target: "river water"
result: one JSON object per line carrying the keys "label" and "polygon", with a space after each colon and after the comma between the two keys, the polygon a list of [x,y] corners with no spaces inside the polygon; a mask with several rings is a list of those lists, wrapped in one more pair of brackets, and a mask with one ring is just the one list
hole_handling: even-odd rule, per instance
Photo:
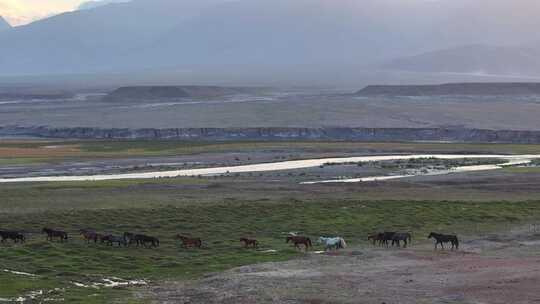
{"label": "river water", "polygon": [[[333,164],[397,160],[404,160],[424,158],[453,159],[460,159],[464,158],[473,159],[485,159],[492,158],[501,159],[501,164],[497,165],[491,165],[460,167],[449,170],[445,174],[456,172],[494,170],[499,169],[506,165],[515,165],[528,163],[534,159],[540,159],[540,155],[481,155],[475,154],[471,155],[467,154],[414,154],[412,155],[395,155],[367,156],[340,158],[325,158],[265,163],[246,165],[195,169],[151,172],[113,174],[70,176],[48,176],[0,179],[0,183],[41,182],[95,181],[114,180],[141,179],[146,179],[197,176],[207,176],[234,173],[265,172],[290,170],[317,167],[330,163],[335,163]],[[361,179],[320,181],[306,182],[306,184],[336,182],[356,182],[395,179],[410,176],[383,176],[379,177],[370,177]]]}

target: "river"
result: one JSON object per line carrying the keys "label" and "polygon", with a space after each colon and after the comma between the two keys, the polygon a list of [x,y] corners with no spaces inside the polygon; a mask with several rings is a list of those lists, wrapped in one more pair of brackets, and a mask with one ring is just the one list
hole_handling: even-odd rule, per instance
{"label": "river", "polygon": [[[412,159],[427,158],[450,159],[460,159],[464,158],[473,159],[481,159],[494,158],[507,161],[498,165],[473,166],[454,168],[447,173],[456,172],[494,170],[506,165],[515,165],[527,163],[534,159],[540,159],[540,155],[494,155],[444,154],[414,154],[412,155],[395,155],[367,156],[340,158],[329,158],[298,160],[255,164],[224,167],[207,168],[183,170],[131,173],[92,175],[70,176],[47,176],[16,178],[6,178],[0,179],[0,183],[44,182],[96,181],[138,179],[147,179],[196,176],[207,176],[234,173],[264,172],[289,170],[309,168],[321,166],[330,163],[348,163]],[[408,177],[410,176],[385,176],[360,179],[348,180],[318,181],[308,183],[341,182],[358,182],[374,180],[384,180]]]}

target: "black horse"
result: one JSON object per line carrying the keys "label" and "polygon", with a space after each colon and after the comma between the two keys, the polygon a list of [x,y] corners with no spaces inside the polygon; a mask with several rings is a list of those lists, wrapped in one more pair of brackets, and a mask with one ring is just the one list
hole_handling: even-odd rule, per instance
{"label": "black horse", "polygon": [[68,237],[68,235],[67,233],[63,231],[55,230],[48,228],[43,228],[41,232],[47,234],[47,240],[53,241],[54,238],[58,238],[60,241],[61,242],[67,241]]}
{"label": "black horse", "polygon": [[16,231],[0,231],[0,237],[2,238],[1,242],[3,243],[6,241],[4,240],[10,239],[14,241],[16,243],[20,242],[23,243],[26,241],[25,235],[23,233]]}
{"label": "black horse", "polygon": [[382,246],[388,247],[389,245],[389,241],[392,241],[392,245],[394,245],[394,239],[393,241],[394,235],[398,234],[395,232],[384,232],[379,234],[379,244]]}
{"label": "black horse", "polygon": [[394,233],[391,239],[392,241],[392,245],[393,247],[396,243],[398,248],[399,246],[400,248],[400,242],[403,241],[404,243],[403,248],[406,248],[409,243],[410,245],[412,241],[412,237],[410,233]]}
{"label": "black horse", "polygon": [[124,238],[127,244],[127,246],[131,245],[136,243],[135,236],[135,234],[129,232],[125,232],[123,235]]}
{"label": "black horse", "polygon": [[451,251],[452,250],[456,249],[457,251],[459,248],[459,241],[457,236],[455,235],[447,235],[431,232],[428,237],[428,239],[434,238],[436,240],[435,245],[435,250],[437,249],[437,245],[440,244],[442,249],[444,250],[444,243],[451,243],[452,245]]}
{"label": "black horse", "polygon": [[119,247],[122,246],[127,246],[128,242],[126,238],[122,236],[106,235],[101,238],[101,242],[103,243],[107,243],[107,245],[112,246],[113,246],[115,242]]}
{"label": "black horse", "polygon": [[158,238],[144,235],[138,234],[136,235],[134,235],[134,240],[138,246],[149,247],[146,245],[150,244],[150,247],[159,247],[159,243],[160,243]]}

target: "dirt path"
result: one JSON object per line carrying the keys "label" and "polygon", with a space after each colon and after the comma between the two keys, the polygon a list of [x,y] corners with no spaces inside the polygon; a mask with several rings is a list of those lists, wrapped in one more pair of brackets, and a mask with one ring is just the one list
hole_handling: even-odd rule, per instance
{"label": "dirt path", "polygon": [[495,235],[463,242],[461,250],[457,252],[434,252],[430,244],[426,243],[409,249],[358,248],[331,255],[311,253],[300,259],[278,263],[270,263],[241,267],[194,282],[171,282],[146,290],[155,303],[378,303],[472,303],[499,303],[503,304],[540,303],[540,233],[520,232],[507,235]]}

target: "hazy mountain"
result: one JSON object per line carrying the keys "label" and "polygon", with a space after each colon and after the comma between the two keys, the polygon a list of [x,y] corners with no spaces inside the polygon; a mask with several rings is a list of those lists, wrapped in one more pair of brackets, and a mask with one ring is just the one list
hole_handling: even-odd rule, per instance
{"label": "hazy mountain", "polygon": [[78,8],[80,10],[91,9],[110,4],[117,3],[122,3],[131,1],[129,0],[101,0],[99,1],[87,1],[80,4]]}
{"label": "hazy mountain", "polygon": [[[387,0],[188,0],[134,0],[128,3],[117,3],[63,14],[0,33],[0,73],[4,75],[24,74],[71,73],[110,71],[119,72],[145,68],[184,68],[236,65],[255,70],[258,66],[280,66],[308,67],[315,72],[324,73],[323,67],[345,67],[371,65],[438,49],[444,50],[455,46],[476,43],[488,45],[515,45],[534,40],[540,20],[536,17],[540,10],[536,0],[493,0],[487,8],[482,0],[430,1],[420,0],[401,1]],[[500,63],[492,70],[503,71],[510,70],[521,72],[523,68],[536,69],[535,65],[522,64],[514,66],[511,48],[506,46],[495,52],[504,52],[504,63]],[[469,51],[471,58],[466,62],[475,62],[481,52],[475,48],[465,47],[460,51],[464,57]],[[448,71],[442,62],[436,69],[425,59],[421,71]],[[386,66],[390,68],[405,68],[407,60],[403,59]],[[419,57],[430,57],[433,62],[440,55],[428,53]],[[515,5],[522,5],[528,9],[515,10]],[[514,16],[508,17],[507,11],[512,11]],[[497,56],[493,55],[492,62],[497,62]]]}
{"label": "hazy mountain", "polygon": [[11,26],[1,15],[0,18],[0,31],[8,29],[12,28],[11,27]]}
{"label": "hazy mountain", "polygon": [[386,69],[416,72],[445,73],[458,73],[481,74],[504,75],[527,75],[536,76],[540,75],[540,49],[535,47],[503,47],[480,45],[470,45],[430,52],[414,56],[400,58],[383,65]]}

